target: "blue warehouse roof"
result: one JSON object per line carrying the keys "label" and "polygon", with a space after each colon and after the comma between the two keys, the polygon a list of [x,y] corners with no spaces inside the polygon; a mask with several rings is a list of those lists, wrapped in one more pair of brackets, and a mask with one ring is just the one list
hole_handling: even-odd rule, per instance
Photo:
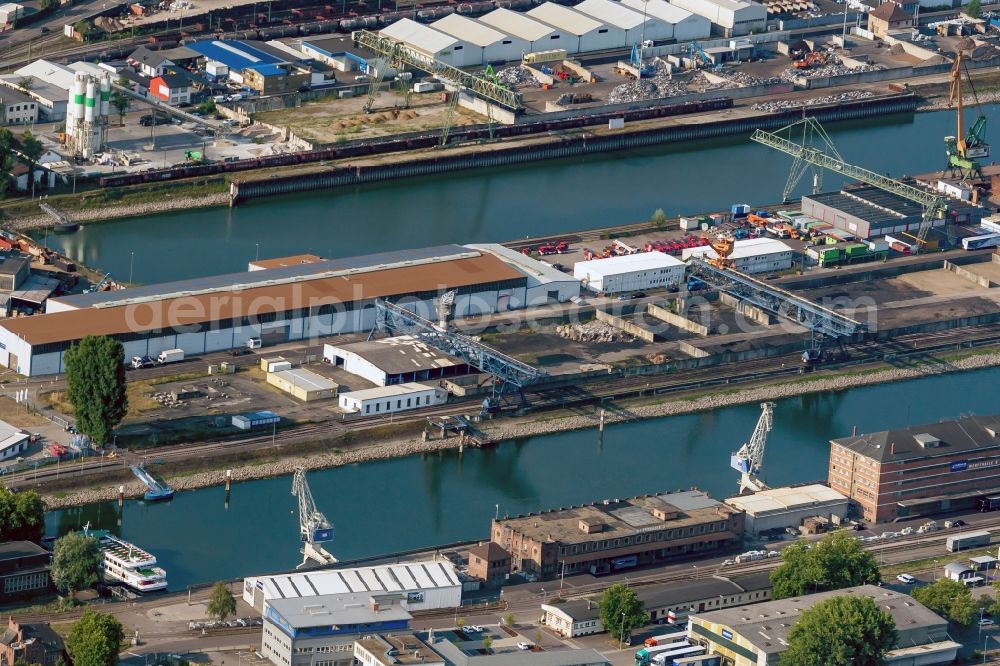
{"label": "blue warehouse roof", "polygon": [[267,76],[287,74],[287,70],[278,64],[261,64],[248,67],[257,72],[263,76]]}
{"label": "blue warehouse roof", "polygon": [[245,68],[261,65],[271,65],[286,61],[245,42],[233,40],[213,40],[192,43],[189,48],[214,61],[221,62],[233,70],[239,71]]}

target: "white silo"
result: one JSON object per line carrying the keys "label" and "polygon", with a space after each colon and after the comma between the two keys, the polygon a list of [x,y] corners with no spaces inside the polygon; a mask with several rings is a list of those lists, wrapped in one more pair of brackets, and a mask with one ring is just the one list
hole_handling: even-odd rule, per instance
{"label": "white silo", "polygon": [[85,99],[85,91],[87,75],[79,71],[75,76],[74,87],[74,94],[73,105],[75,109],[76,126],[79,127],[82,123],[84,117]]}
{"label": "white silo", "polygon": [[65,129],[65,134],[67,137],[67,142],[69,142],[69,137],[74,133],[75,119],[75,81],[74,85],[70,87],[68,94],[68,98]]}
{"label": "white silo", "polygon": [[102,117],[107,118],[110,114],[110,101],[111,89],[110,74],[104,74],[100,80],[100,98],[101,102],[100,113]]}
{"label": "white silo", "polygon": [[97,102],[97,84],[93,78],[89,78],[86,84],[86,97],[84,115],[84,120],[85,124],[93,123],[95,118],[95,105]]}

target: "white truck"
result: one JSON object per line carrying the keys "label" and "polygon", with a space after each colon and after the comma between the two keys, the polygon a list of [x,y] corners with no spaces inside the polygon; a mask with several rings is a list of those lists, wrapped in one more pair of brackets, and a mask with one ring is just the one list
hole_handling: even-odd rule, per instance
{"label": "white truck", "polygon": [[131,368],[136,369],[151,367],[155,365],[154,360],[147,356],[134,356],[131,361]]}
{"label": "white truck", "polygon": [[185,353],[183,349],[170,349],[161,351],[157,358],[157,364],[165,364],[183,361],[185,357]]}

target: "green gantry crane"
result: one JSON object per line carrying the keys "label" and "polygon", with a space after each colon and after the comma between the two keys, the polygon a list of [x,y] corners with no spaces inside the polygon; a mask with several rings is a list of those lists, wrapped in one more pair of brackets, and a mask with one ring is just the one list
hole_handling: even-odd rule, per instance
{"label": "green gantry crane", "polygon": [[[784,201],[788,200],[789,196],[807,169],[813,166],[815,174],[814,190],[818,192],[821,182],[822,169],[832,171],[845,177],[865,183],[920,204],[923,209],[922,221],[917,234],[917,252],[921,251],[927,236],[935,221],[942,218],[947,208],[948,198],[934,192],[910,185],[844,161],[821,125],[815,118],[809,117],[795,122],[773,133],[758,129],[751,135],[751,140],[793,156],[794,160],[784,192]],[[787,132],[789,137],[801,129],[801,144],[780,135]],[[818,141],[820,145],[815,145],[813,141]]]}
{"label": "green gantry crane", "polygon": [[[954,103],[956,110],[957,131],[955,136],[946,136],[945,141],[948,161],[945,173],[962,178],[983,178],[981,166],[977,160],[989,157],[990,147],[983,138],[987,118],[982,111],[974,85],[965,65],[963,52],[959,49],[952,69],[948,103],[950,109]],[[962,87],[962,77],[963,69],[972,89],[976,107],[979,115],[966,135],[964,133],[964,115]]]}

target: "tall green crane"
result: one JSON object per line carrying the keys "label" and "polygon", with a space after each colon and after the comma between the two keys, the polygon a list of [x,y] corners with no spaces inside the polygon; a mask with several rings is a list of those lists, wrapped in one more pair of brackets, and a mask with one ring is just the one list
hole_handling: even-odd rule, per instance
{"label": "tall green crane", "polygon": [[[986,143],[983,135],[985,130],[986,118],[981,109],[974,85],[965,65],[963,52],[959,49],[952,69],[948,103],[949,109],[954,104],[956,108],[957,131],[955,136],[945,136],[947,163],[946,173],[963,178],[983,178],[981,166],[977,160],[989,157],[991,147]],[[962,77],[963,69],[968,79],[979,115],[966,135],[964,133],[964,101],[962,91]]]}
{"label": "tall green crane", "polygon": [[[947,208],[948,198],[934,192],[910,185],[844,161],[821,125],[815,118],[808,116],[773,133],[758,129],[751,135],[751,140],[790,155],[795,159],[785,189],[785,201],[808,167],[828,170],[910,200],[921,205],[923,209],[922,221],[917,234],[917,252],[921,250],[934,221],[942,218]],[[801,144],[789,138],[801,130]],[[788,138],[781,135],[787,132]]]}

